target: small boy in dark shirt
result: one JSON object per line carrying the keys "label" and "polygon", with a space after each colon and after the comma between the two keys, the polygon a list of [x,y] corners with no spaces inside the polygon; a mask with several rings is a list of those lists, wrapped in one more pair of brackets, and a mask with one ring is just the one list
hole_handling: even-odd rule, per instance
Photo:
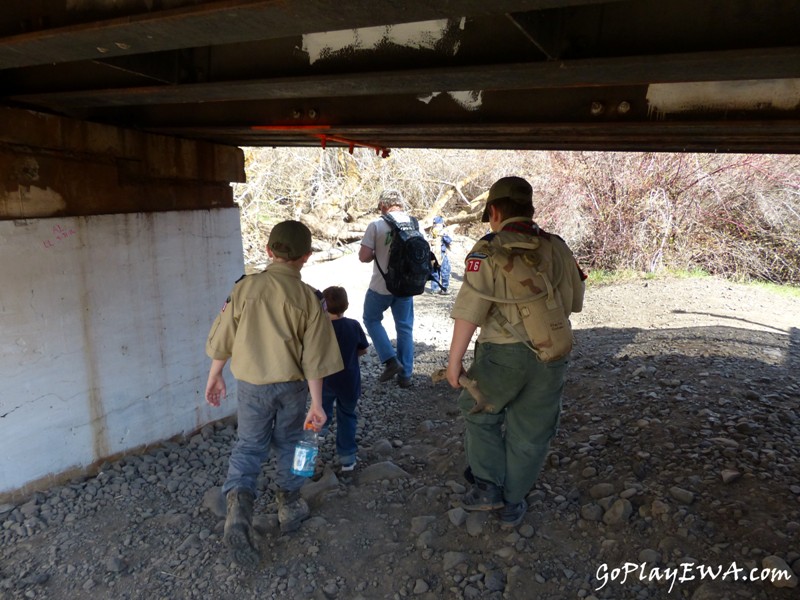
{"label": "small boy in dark shirt", "polygon": [[359,322],[342,316],[349,306],[346,289],[336,286],[330,286],[323,291],[324,304],[334,329],[344,365],[344,369],[323,379],[323,407],[327,417],[326,429],[333,418],[334,404],[336,408],[336,448],[343,473],[355,469],[357,450],[356,438],[357,420],[356,406],[361,394],[361,378],[359,357],[365,354],[369,345],[364,332]]}

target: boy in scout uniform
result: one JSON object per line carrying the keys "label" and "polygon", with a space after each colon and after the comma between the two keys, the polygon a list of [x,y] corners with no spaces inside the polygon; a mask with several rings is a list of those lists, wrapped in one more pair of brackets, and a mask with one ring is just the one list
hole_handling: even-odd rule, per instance
{"label": "boy in scout uniform", "polygon": [[[283,532],[295,530],[309,514],[309,508],[298,492],[306,479],[291,473],[293,451],[307,422],[320,428],[327,418],[322,405],[322,379],[344,368],[333,328],[313,288],[302,282],[300,272],[311,254],[311,232],[298,221],[284,221],[274,226],[269,237],[267,251],[272,261],[264,272],[242,278],[235,285],[211,328],[206,345],[206,353],[212,360],[205,395],[207,403],[216,407],[227,394],[222,369],[229,358],[231,371],[237,381],[237,441],[230,457],[227,478],[222,488],[228,505],[223,537],[237,561],[248,566],[256,566],[260,558],[253,535],[252,519],[257,480],[272,445],[277,455],[276,481],[279,523]],[[309,390],[312,403],[307,413],[305,407]]]}
{"label": "boy in scout uniform", "polygon": [[[486,405],[477,413],[474,399],[465,388],[459,396],[459,405],[466,420],[465,449],[468,466],[465,474],[472,485],[461,503],[465,510],[497,510],[502,527],[516,527],[527,512],[526,496],[537,479],[558,424],[563,386],[572,340],[568,316],[582,309],[585,278],[566,243],[560,237],[543,232],[533,220],[532,187],[520,177],[504,177],[490,187],[482,220],[490,224],[491,232],[478,241],[466,258],[464,280],[451,313],[454,323],[446,377],[453,388],[460,388],[459,377],[466,375],[476,382],[480,391],[486,398]],[[480,328],[472,366],[465,372],[462,361],[476,328]]]}

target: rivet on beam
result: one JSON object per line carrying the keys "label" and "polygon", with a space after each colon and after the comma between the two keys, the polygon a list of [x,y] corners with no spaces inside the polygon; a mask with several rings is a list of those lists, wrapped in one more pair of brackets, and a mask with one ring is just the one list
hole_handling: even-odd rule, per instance
{"label": "rivet on beam", "polygon": [[604,106],[603,103],[595,101],[591,103],[590,112],[593,116],[597,116],[602,114],[604,110]]}
{"label": "rivet on beam", "polygon": [[619,114],[626,114],[630,111],[631,107],[631,106],[627,101],[623,101],[621,102],[620,102],[617,108]]}

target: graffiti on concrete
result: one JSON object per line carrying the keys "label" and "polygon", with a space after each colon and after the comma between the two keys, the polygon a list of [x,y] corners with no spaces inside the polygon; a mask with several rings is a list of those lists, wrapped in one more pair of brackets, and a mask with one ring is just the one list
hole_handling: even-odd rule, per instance
{"label": "graffiti on concrete", "polygon": [[52,229],[53,237],[42,241],[45,248],[51,248],[55,246],[55,244],[76,234],[76,230],[69,228],[65,228],[60,225],[55,225]]}

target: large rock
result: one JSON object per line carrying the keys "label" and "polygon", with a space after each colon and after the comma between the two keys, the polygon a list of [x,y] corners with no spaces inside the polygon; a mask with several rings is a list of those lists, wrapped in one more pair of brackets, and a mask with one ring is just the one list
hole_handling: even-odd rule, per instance
{"label": "large rock", "polygon": [[624,524],[630,517],[633,512],[633,507],[629,500],[625,499],[617,499],[605,513],[603,516],[603,522],[608,525],[613,526]]}
{"label": "large rock", "polygon": [[798,586],[798,577],[783,559],[774,555],[765,557],[762,561],[762,568],[773,570],[774,575],[770,580],[773,586],[777,588],[794,588]]}
{"label": "large rock", "polygon": [[385,480],[393,480],[402,478],[406,478],[410,476],[407,472],[397,465],[390,461],[384,461],[366,467],[360,474],[358,478],[359,483],[368,483]]}

